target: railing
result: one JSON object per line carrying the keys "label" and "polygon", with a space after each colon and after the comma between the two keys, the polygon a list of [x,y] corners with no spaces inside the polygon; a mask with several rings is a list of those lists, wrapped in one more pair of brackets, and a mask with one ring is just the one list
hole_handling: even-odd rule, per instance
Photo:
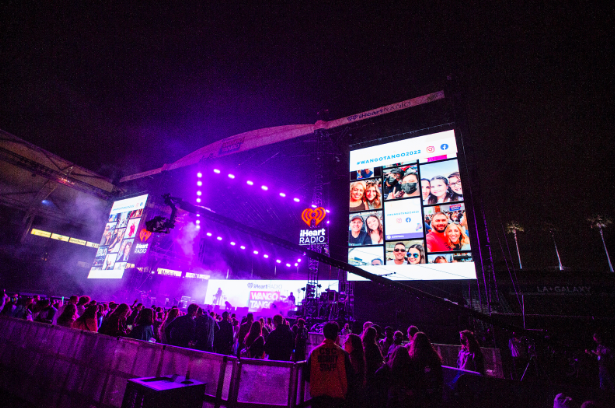
{"label": "railing", "polygon": [[304,402],[305,388],[301,376],[302,363],[244,359],[199,351],[123,338],[119,338],[62,327],[16,319],[0,317],[0,388],[33,404],[51,407],[77,406],[98,407],[120,407],[128,379],[173,374],[184,375],[207,384],[203,407],[294,407]]}
{"label": "railing", "polygon": [[[4,317],[0,317],[0,389],[36,405],[51,407],[97,407],[101,408],[120,407],[128,379],[133,378],[178,374],[206,383],[203,407],[256,408],[309,406],[308,387],[302,377],[303,362],[298,363],[263,360],[246,359],[123,338],[119,338],[57,326]],[[452,385],[463,372],[444,366],[446,383]],[[310,334],[311,341],[320,341],[318,337]]]}

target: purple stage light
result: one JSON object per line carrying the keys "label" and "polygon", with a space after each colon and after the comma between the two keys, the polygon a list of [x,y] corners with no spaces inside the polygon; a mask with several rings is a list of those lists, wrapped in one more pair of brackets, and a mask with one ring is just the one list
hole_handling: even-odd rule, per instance
{"label": "purple stage light", "polygon": [[296,202],[299,202],[300,201],[299,198],[294,198],[295,203]]}
{"label": "purple stage light", "polygon": [[264,186],[261,186],[262,189],[266,191],[267,189],[268,191],[268,187],[263,185]]}
{"label": "purple stage light", "polygon": [[235,177],[233,174],[229,174],[228,177],[232,179],[236,178]]}
{"label": "purple stage light", "polygon": [[210,237],[212,236],[212,233],[208,232],[205,234]]}
{"label": "purple stage light", "polygon": [[202,194],[202,192],[200,191],[198,191],[196,192],[197,196],[201,196]]}
{"label": "purple stage light", "polygon": [[253,251],[254,254],[258,254],[258,251],[254,250],[256,251]]}
{"label": "purple stage light", "polygon": [[200,172],[198,172],[197,175],[197,177],[201,178],[202,177],[202,173]]}
{"label": "purple stage light", "polygon": [[330,211],[328,210],[325,211],[328,213],[330,213]]}
{"label": "purple stage light", "polygon": [[200,186],[198,187],[202,186],[202,181],[198,180],[200,181],[197,181],[197,186]]}
{"label": "purple stage light", "polygon": [[289,267],[292,265],[288,263],[287,262],[286,266]]}
{"label": "purple stage light", "polygon": [[217,240],[221,241],[222,239],[222,237],[217,237]]}
{"label": "purple stage light", "polygon": [[218,169],[214,169],[213,171],[218,174],[220,174],[220,170]]}
{"label": "purple stage light", "polygon": [[230,242],[231,245],[235,246],[237,244],[234,242]]}
{"label": "purple stage light", "polygon": [[200,225],[197,224],[196,227],[198,229],[200,229]]}
{"label": "purple stage light", "polygon": [[297,262],[301,262],[301,259],[298,259]]}
{"label": "purple stage light", "polygon": [[199,199],[198,197],[196,200],[197,203],[200,203],[201,201],[200,197]]}
{"label": "purple stage light", "polygon": [[312,204],[312,206],[311,204],[312,208],[317,208],[317,206]]}
{"label": "purple stage light", "polygon": [[286,197],[286,194],[284,193],[280,193],[281,198],[282,197]]}
{"label": "purple stage light", "polygon": [[254,183],[252,181],[248,180],[247,183],[249,185],[253,185]]}
{"label": "purple stage light", "polygon": [[298,263],[295,263],[294,266],[297,267],[298,265]]}
{"label": "purple stage light", "polygon": [[196,224],[200,224],[200,220],[196,220]]}
{"label": "purple stage light", "polygon": [[277,263],[281,263],[281,260],[276,260]]}
{"label": "purple stage light", "polygon": [[266,254],[265,253],[264,258],[268,258],[269,256]]}
{"label": "purple stage light", "polygon": [[197,217],[200,217],[200,214],[197,214]]}
{"label": "purple stage light", "polygon": [[245,250],[246,247],[245,246],[241,246],[239,247],[243,250]]}
{"label": "purple stage light", "polygon": [[327,225],[328,224],[331,222],[327,221]]}

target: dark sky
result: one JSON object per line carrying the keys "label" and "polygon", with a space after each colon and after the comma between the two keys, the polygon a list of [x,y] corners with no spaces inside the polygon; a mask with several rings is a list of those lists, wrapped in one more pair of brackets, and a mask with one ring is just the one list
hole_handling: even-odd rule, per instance
{"label": "dark sky", "polygon": [[[598,234],[588,228],[585,218],[593,212],[612,214],[615,185],[613,178],[613,102],[614,8],[578,1],[574,6],[544,2],[498,2],[486,6],[480,2],[429,2],[429,6],[416,6],[414,2],[362,5],[307,3],[284,5],[208,5],[189,2],[148,2],[124,7],[123,2],[77,3],[69,7],[65,3],[9,1],[2,4],[0,27],[0,128],[83,166],[114,178],[161,166],[220,138],[263,127],[316,122],[316,112],[327,107],[334,119],[443,89],[449,73],[459,78],[464,94],[472,141],[476,149],[490,227],[497,230],[501,222],[516,219],[527,228],[520,237],[523,253],[535,267],[556,264],[551,244],[539,227],[545,219],[559,225],[563,263],[575,266],[593,264],[607,268]],[[613,234],[607,230],[607,239],[613,244]]]}

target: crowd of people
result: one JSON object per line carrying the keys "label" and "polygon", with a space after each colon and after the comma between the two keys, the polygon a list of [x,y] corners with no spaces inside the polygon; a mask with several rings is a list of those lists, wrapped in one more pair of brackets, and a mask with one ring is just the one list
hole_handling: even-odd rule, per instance
{"label": "crowd of people", "polygon": [[[324,341],[308,354],[308,329],[303,319],[299,318],[293,326],[279,313],[272,318],[255,318],[253,312],[238,320],[235,314],[225,311],[220,315],[205,310],[196,304],[190,304],[184,312],[175,306],[169,309],[154,306],[146,307],[135,300],[133,304],[96,301],[87,296],[71,296],[66,303],[36,297],[13,297],[3,294],[0,304],[0,315],[119,337],[124,337],[246,358],[286,361],[307,361],[304,367],[304,377],[309,383],[314,406],[391,407],[423,407],[436,406],[441,402],[444,382],[443,378],[442,359],[425,333],[410,325],[405,334],[390,327],[383,329],[371,322],[364,323],[361,333],[353,334],[348,323],[341,330],[336,322],[325,323],[323,330]],[[461,346],[457,362],[457,368],[486,375],[485,359],[474,333],[468,330],[459,332]],[[600,369],[600,388],[615,390],[612,377],[614,356],[611,349],[605,345],[599,333],[593,338],[598,345],[596,350],[586,350],[587,354],[597,358]],[[524,367],[522,340],[514,335],[509,346],[519,368]]]}

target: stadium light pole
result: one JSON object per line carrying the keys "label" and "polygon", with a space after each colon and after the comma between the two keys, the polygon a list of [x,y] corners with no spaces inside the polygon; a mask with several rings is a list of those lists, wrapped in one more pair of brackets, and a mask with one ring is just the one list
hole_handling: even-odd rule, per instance
{"label": "stadium light pole", "polygon": [[519,224],[515,221],[511,221],[506,225],[506,229],[507,233],[512,233],[514,237],[515,242],[518,255],[519,265],[520,269],[522,269],[522,265],[519,248],[517,237],[517,232],[523,232],[524,228]]}
{"label": "stadium light pole", "polygon": [[594,215],[586,220],[589,221],[591,225],[591,228],[598,228],[603,244],[609,267],[610,272],[613,273],[614,271],[608,251],[604,238],[603,233],[603,228],[605,228],[612,223],[612,219],[609,217],[601,215]]}
{"label": "stadium light pole", "polygon": [[550,224],[546,224],[544,227],[545,230],[549,232],[553,240],[556,253],[558,260],[559,265],[559,269],[560,271],[564,270],[561,260],[561,258],[557,248],[557,246],[555,238],[555,231],[557,230],[554,226]]}

